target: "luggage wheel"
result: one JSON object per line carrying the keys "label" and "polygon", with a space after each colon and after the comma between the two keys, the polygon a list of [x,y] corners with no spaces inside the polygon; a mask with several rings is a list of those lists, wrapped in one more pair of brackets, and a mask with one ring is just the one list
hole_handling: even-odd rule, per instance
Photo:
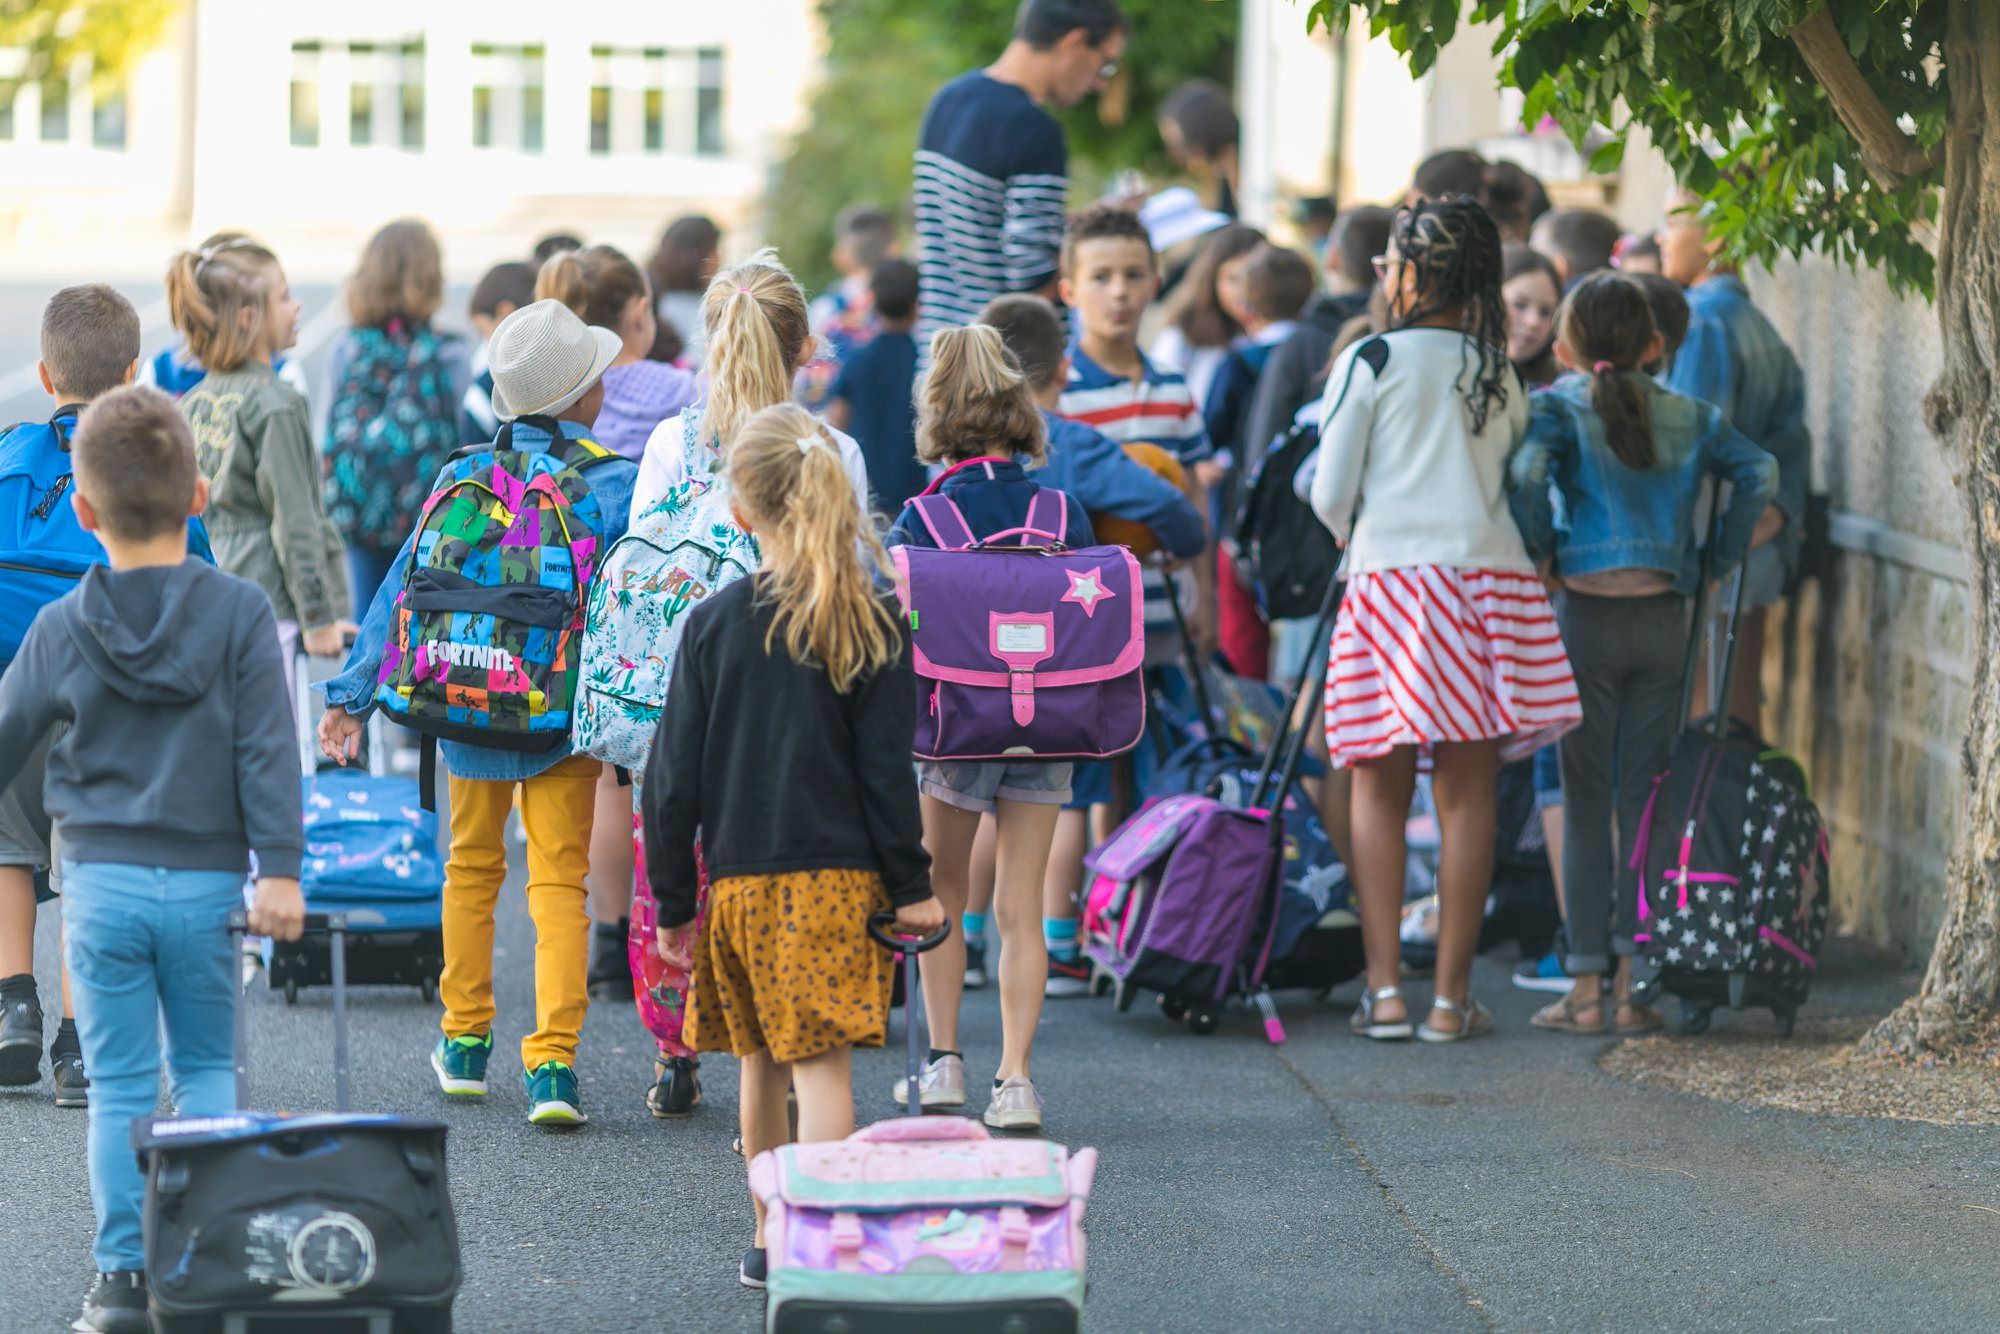
{"label": "luggage wheel", "polygon": [[1781,1038],[1789,1038],[1793,1035],[1797,1016],[1796,1007],[1788,1004],[1775,1004],[1770,1007],[1777,1024],[1777,1035]]}
{"label": "luggage wheel", "polygon": [[287,978],[283,985],[283,991],[285,1002],[288,1006],[295,1006],[298,1002],[299,988],[296,979]]}
{"label": "luggage wheel", "polygon": [[1160,1010],[1170,1021],[1181,1021],[1187,1013],[1187,1007],[1184,1002],[1164,994],[1157,996],[1157,1003]]}
{"label": "luggage wheel", "polygon": [[1681,1034],[1691,1036],[1700,1036],[1709,1030],[1712,1018],[1712,1007],[1700,1005],[1694,1002],[1684,1000],[1680,1003],[1676,1030]]}
{"label": "luggage wheel", "polygon": [[1197,1007],[1187,1009],[1184,1022],[1191,1032],[1198,1035],[1212,1034],[1219,1027],[1220,1015],[1215,1008]]}
{"label": "luggage wheel", "polygon": [[1748,977],[1746,973],[1732,972],[1727,975],[1727,990],[1729,1007],[1733,1010],[1742,1010],[1746,1002],[1746,997]]}
{"label": "luggage wheel", "polygon": [[1094,997],[1101,997],[1112,993],[1115,985],[1115,979],[1111,973],[1094,964],[1090,984],[1090,994]]}

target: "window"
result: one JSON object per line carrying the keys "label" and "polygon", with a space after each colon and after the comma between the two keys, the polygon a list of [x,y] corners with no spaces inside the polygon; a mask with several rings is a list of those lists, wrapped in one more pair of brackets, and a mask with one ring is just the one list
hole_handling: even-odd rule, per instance
{"label": "window", "polygon": [[40,137],[44,143],[67,143],[70,137],[70,79],[52,75],[40,83],[41,102]]}
{"label": "window", "polygon": [[543,151],[544,133],[545,48],[541,45],[521,46],[474,44],[472,48],[473,78],[473,146],[480,148],[497,148],[532,153]]}
{"label": "window", "polygon": [[349,143],[355,146],[397,146],[411,151],[423,148],[424,86],[423,41],[407,40],[393,43],[356,42],[348,45],[350,74],[349,97]]}
{"label": "window", "polygon": [[127,147],[126,100],[124,94],[120,92],[106,96],[102,101],[96,102],[93,108],[92,141],[95,148],[122,151]]}
{"label": "window", "polygon": [[293,43],[290,91],[290,144],[300,147],[316,147],[320,141],[320,63],[322,44],[314,40]]}
{"label": "window", "polygon": [[718,49],[619,48],[600,46],[592,47],[590,152],[601,155],[640,153],[652,154],[717,155],[722,154],[722,52]]}
{"label": "window", "polygon": [[14,102],[20,90],[20,83],[12,81],[0,81],[0,142],[11,141],[15,136],[15,117]]}

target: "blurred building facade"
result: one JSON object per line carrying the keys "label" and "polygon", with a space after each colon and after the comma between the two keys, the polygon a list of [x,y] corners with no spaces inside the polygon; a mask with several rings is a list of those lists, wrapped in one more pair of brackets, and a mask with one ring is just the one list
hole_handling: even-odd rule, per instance
{"label": "blurred building facade", "polygon": [[580,0],[561,6],[513,0],[417,4],[355,0],[336,6],[245,0],[191,0],[160,48],[142,58],[119,89],[94,89],[86,68],[0,95],[0,236],[118,229],[163,220],[198,234],[254,217],[261,231],[354,231],[398,214],[417,213],[452,231],[553,226],[588,213],[593,236],[630,230],[651,235],[670,214],[701,209],[727,224],[749,214],[786,134],[800,117],[821,47],[812,0],[755,0],[711,6],[688,0]]}

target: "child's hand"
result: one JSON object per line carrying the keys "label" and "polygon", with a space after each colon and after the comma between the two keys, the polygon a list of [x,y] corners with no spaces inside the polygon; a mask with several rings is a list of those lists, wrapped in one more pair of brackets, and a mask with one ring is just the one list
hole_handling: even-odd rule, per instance
{"label": "child's hand", "polygon": [[941,903],[933,896],[918,902],[897,908],[895,916],[895,931],[898,935],[914,937],[928,937],[945,924],[945,915]]}
{"label": "child's hand", "polygon": [[694,928],[692,923],[677,927],[656,927],[657,947],[662,959],[669,966],[691,974],[694,967],[692,953]]}
{"label": "child's hand", "polygon": [[321,752],[328,758],[344,766],[359,756],[359,740],[364,727],[362,721],[340,706],[327,708],[317,729],[317,738]]}
{"label": "child's hand", "polygon": [[1221,485],[1229,476],[1229,466],[1213,459],[1208,459],[1193,464],[1194,477],[1203,488],[1212,489]]}
{"label": "child's hand", "polygon": [[1562,581],[1556,570],[1554,557],[1546,557],[1536,563],[1536,572],[1547,590],[1552,593],[1561,591],[1563,587]]}
{"label": "child's hand", "polygon": [[248,929],[253,934],[283,941],[297,940],[302,934],[305,910],[299,883],[295,878],[266,877],[258,879],[253,901],[248,913]]}
{"label": "child's hand", "polygon": [[338,620],[331,624],[302,632],[301,642],[308,655],[319,657],[335,657],[340,655],[345,648],[348,637],[359,630],[352,621]]}

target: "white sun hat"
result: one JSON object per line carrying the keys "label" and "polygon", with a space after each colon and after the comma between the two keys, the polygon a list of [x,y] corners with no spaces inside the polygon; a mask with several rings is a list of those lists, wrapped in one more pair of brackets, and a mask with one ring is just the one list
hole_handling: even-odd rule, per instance
{"label": "white sun hat", "polygon": [[588,325],[561,302],[550,299],[535,302],[510,313],[496,329],[489,344],[489,367],[495,383],[490,400],[497,419],[511,421],[519,417],[560,413],[583,397],[623,349],[622,336],[606,328]]}
{"label": "white sun hat", "polygon": [[1193,189],[1185,187],[1171,187],[1151,196],[1139,209],[1139,218],[1146,229],[1156,252],[1163,252],[1227,225],[1231,220],[1228,215],[1204,207]]}

